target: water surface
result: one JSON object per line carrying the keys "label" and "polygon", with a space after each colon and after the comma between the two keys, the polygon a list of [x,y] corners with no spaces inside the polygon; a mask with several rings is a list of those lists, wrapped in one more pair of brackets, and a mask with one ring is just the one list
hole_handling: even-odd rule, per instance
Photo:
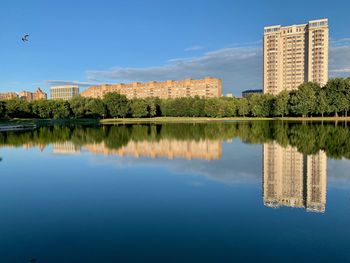
{"label": "water surface", "polygon": [[350,129],[343,123],[308,124],[265,122],[233,122],[227,123],[193,124],[128,125],[93,127],[73,126],[42,127],[34,131],[0,133],[0,247],[0,262],[28,262],[32,259],[40,262],[266,262],[350,262],[350,253],[348,246],[350,239],[350,161]]}

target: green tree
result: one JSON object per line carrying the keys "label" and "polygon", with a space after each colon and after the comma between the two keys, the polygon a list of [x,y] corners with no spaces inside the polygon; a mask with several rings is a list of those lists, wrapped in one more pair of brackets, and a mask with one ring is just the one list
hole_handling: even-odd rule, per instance
{"label": "green tree", "polygon": [[4,101],[0,101],[0,119],[4,118],[6,114],[6,108],[5,103]]}
{"label": "green tree", "polygon": [[292,112],[297,115],[301,115],[304,117],[315,112],[316,98],[316,94],[315,90],[317,89],[318,84],[310,82],[309,82],[301,84],[298,88],[298,90],[291,92],[291,100],[290,98]]}
{"label": "green tree", "polygon": [[149,115],[148,108],[148,103],[143,99],[133,99],[131,102],[131,107],[132,117],[140,118],[142,117],[146,117]]}
{"label": "green tree", "polygon": [[85,98],[80,96],[75,96],[69,101],[70,107],[75,118],[81,118],[85,117],[86,113],[86,110],[88,99]]}
{"label": "green tree", "polygon": [[233,117],[237,115],[237,105],[236,100],[235,98],[231,98],[223,97],[221,99],[224,104],[224,116],[227,117]]}
{"label": "green tree", "polygon": [[32,110],[35,117],[44,119],[48,119],[53,117],[53,111],[54,105],[55,103],[51,100],[40,100],[36,101],[33,101],[32,104]]}
{"label": "green tree", "polygon": [[160,99],[157,97],[154,98],[152,97],[148,98],[146,98],[146,102],[148,106],[148,111],[149,117],[155,117],[160,115]]}
{"label": "green tree", "polygon": [[249,96],[248,97],[249,104],[250,110],[252,115],[258,117],[265,117],[270,116],[272,111],[273,105],[273,96],[269,94],[253,94]]}
{"label": "green tree", "polygon": [[288,106],[290,97],[288,91],[282,91],[276,96],[274,108],[274,114],[277,116],[285,117],[284,116],[289,114]]}
{"label": "green tree", "polygon": [[96,118],[104,118],[106,115],[106,108],[104,103],[102,100],[102,99],[97,98],[95,99],[89,99],[86,105],[86,114],[89,116]]}
{"label": "green tree", "polygon": [[206,116],[216,118],[214,117],[220,118],[224,116],[225,112],[225,105],[222,100],[219,99],[221,98],[210,98],[205,100],[205,107],[204,111],[206,115]]}
{"label": "green tree", "polygon": [[71,114],[69,102],[68,101],[58,100],[54,100],[53,103],[53,112],[52,112],[54,120],[55,119],[65,119],[69,118]]}
{"label": "green tree", "polygon": [[112,117],[122,117],[122,118],[126,117],[130,110],[130,106],[129,101],[125,96],[115,92],[111,92],[113,93],[107,93],[104,98],[103,100],[107,108],[108,112],[108,114]]}
{"label": "green tree", "polygon": [[324,113],[325,113],[329,112],[330,106],[329,107],[329,102],[327,97],[325,89],[321,88],[319,88],[316,92],[316,110],[315,110],[317,114],[321,114],[322,117],[324,117]]}
{"label": "green tree", "polygon": [[347,111],[349,108],[349,99],[348,99],[346,94],[347,84],[346,80],[342,78],[333,78],[335,79],[330,79],[325,86],[326,95],[329,101],[330,111],[334,113],[336,117],[337,115],[338,117],[338,113],[344,111],[346,116],[347,115]]}
{"label": "green tree", "polygon": [[238,113],[239,115],[244,117],[249,114],[249,103],[247,99],[245,98],[240,98],[239,100],[238,98],[237,105]]}
{"label": "green tree", "polygon": [[11,118],[31,117],[31,112],[30,105],[27,101],[19,99],[13,99],[6,101],[6,109],[7,115]]}
{"label": "green tree", "polygon": [[192,101],[193,102],[192,106],[193,110],[192,111],[193,117],[204,117],[205,115],[205,99],[200,98],[199,96],[195,96]]}

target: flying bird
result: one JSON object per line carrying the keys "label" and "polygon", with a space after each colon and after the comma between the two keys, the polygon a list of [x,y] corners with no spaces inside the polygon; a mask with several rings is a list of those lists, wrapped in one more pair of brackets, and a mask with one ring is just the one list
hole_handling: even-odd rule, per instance
{"label": "flying bird", "polygon": [[23,36],[22,39],[23,42],[27,42],[28,40],[29,35],[27,34]]}

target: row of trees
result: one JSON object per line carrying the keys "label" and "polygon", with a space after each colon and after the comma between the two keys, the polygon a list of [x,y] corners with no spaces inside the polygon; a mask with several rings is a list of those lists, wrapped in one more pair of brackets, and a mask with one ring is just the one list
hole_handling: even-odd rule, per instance
{"label": "row of trees", "polygon": [[285,90],[276,96],[269,94],[253,94],[245,98],[226,98],[228,97],[203,99],[198,97],[190,98],[181,98],[161,100],[157,98],[135,99],[129,100],[123,95],[116,93],[107,93],[103,99],[96,99],[76,97],[69,101],[53,100],[45,100],[30,102],[17,99],[5,101],[0,101],[0,118],[17,118],[26,117],[47,119],[49,118],[58,119],[73,118],[77,119],[82,118],[104,118],[108,117],[115,118],[133,117],[137,118],[163,116],[176,117],[226,117],[249,116],[253,117],[294,116],[308,116],[341,115],[346,116],[350,108],[350,78],[336,78],[330,80],[324,87],[320,87],[318,84],[309,82],[300,85],[298,89],[289,92]]}

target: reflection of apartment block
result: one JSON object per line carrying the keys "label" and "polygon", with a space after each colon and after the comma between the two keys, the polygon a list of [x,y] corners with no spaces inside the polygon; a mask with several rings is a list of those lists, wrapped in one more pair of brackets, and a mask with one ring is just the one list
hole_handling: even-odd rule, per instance
{"label": "reflection of apartment block", "polygon": [[163,139],[159,141],[130,141],[127,145],[115,150],[108,149],[104,143],[84,145],[84,148],[88,151],[93,153],[117,155],[122,156],[143,157],[160,158],[164,157],[169,159],[178,158],[184,158],[189,160],[194,159],[199,159],[212,160],[221,158],[222,152],[221,141],[202,140],[200,141],[188,140],[184,141],[176,140]]}
{"label": "reflection of apartment block", "polygon": [[136,82],[129,84],[118,84],[94,86],[90,87],[81,93],[81,96],[93,98],[102,98],[106,93],[113,92],[117,92],[124,95],[129,99],[137,98],[158,97],[162,99],[172,98],[189,97],[199,96],[200,97],[221,97],[222,91],[222,85],[220,79],[209,77],[198,80],[189,79],[177,81],[169,80],[162,82],[158,82],[154,81],[145,83]]}
{"label": "reflection of apartment block", "polygon": [[313,20],[306,24],[287,26],[283,27],[279,25],[266,27],[264,29],[264,93],[277,94],[283,90],[291,90],[295,89],[301,84],[308,81],[316,82],[322,85],[326,84],[328,80],[328,19]]}
{"label": "reflection of apartment block", "polygon": [[327,159],[326,154],[321,150],[317,155],[307,156],[307,201],[306,206],[309,211],[325,211],[326,197],[326,191],[327,177],[326,173]]}
{"label": "reflection of apartment block", "polygon": [[276,207],[283,206],[305,208],[309,211],[315,211],[322,212],[325,210],[326,196],[326,157],[325,153],[321,151],[317,155],[307,156],[299,153],[295,147],[289,146],[285,148],[275,143],[264,144],[263,149],[264,162],[263,163],[263,196],[265,205],[271,207]]}
{"label": "reflection of apartment block", "polygon": [[80,147],[79,147],[75,145],[71,142],[69,141],[67,141],[63,143],[54,143],[53,146],[53,153],[56,154],[60,154],[67,155],[76,154],[80,153]]}
{"label": "reflection of apartment block", "polygon": [[27,144],[23,144],[23,148],[27,150],[33,148],[39,148],[41,152],[45,149],[46,145],[41,143],[36,144],[34,143],[25,143]]}
{"label": "reflection of apartment block", "polygon": [[267,206],[277,206],[281,205],[295,207],[303,207],[303,155],[298,152],[295,148],[291,147],[283,148],[276,143],[273,143],[264,145],[264,201]]}
{"label": "reflection of apartment block", "polygon": [[51,87],[51,99],[55,100],[56,99],[69,100],[73,98],[74,97],[79,95],[79,88],[78,86],[66,85],[64,86],[57,86]]}

